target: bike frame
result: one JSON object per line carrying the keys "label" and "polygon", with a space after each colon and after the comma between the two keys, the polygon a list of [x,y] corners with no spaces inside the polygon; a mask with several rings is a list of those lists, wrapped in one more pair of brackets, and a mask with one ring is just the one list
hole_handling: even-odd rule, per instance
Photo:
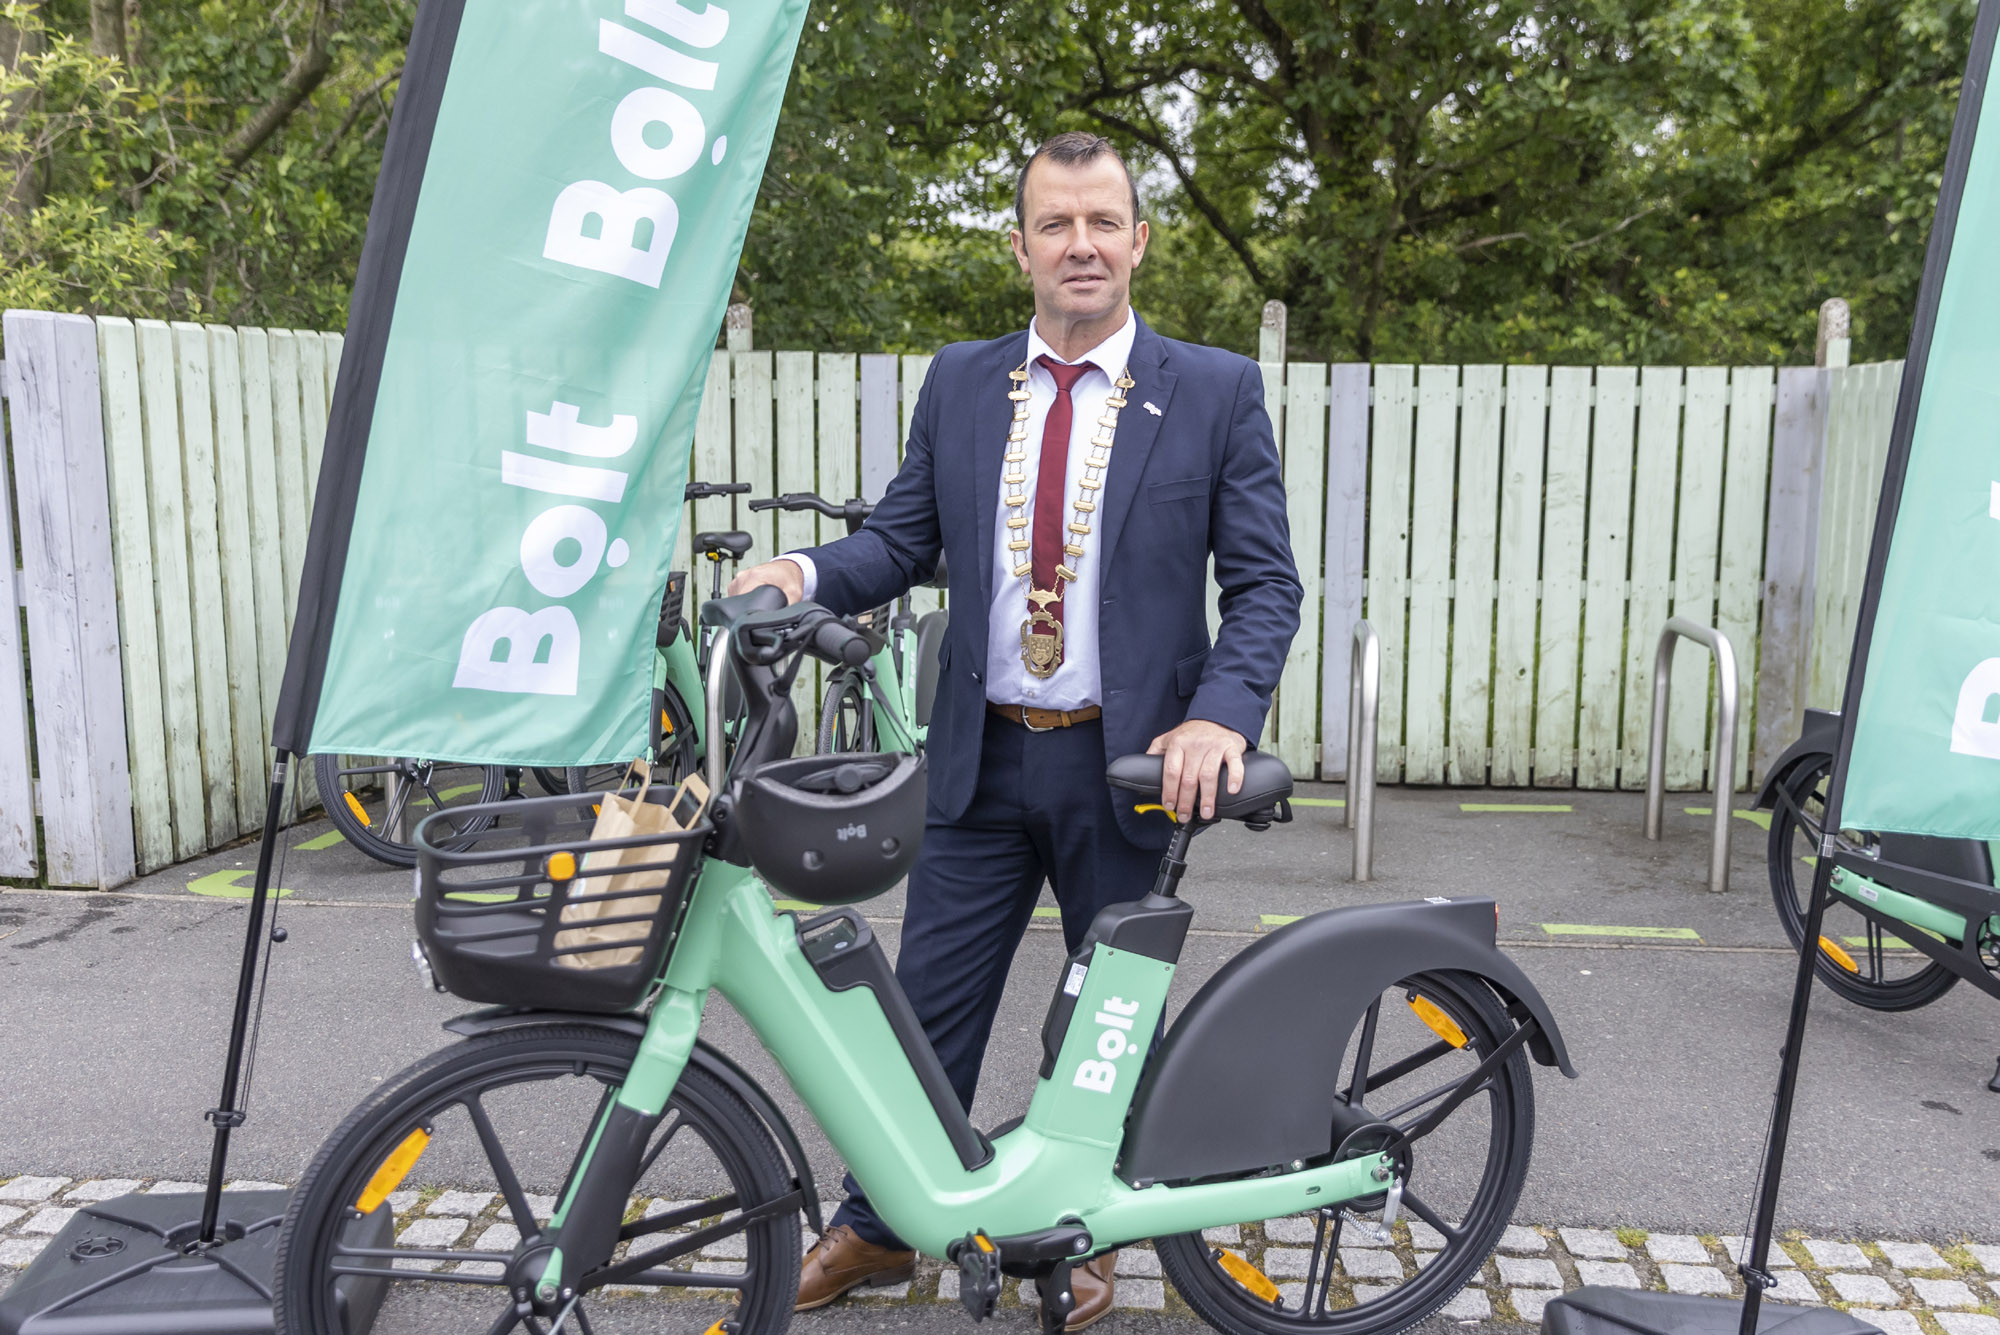
{"label": "bike frame", "polygon": [[[801,944],[804,923],[774,910],[770,893],[749,869],[711,858],[701,868],[634,1061],[623,1085],[605,1105],[550,1222],[549,1239],[557,1248],[537,1287],[544,1300],[606,1266],[616,1240],[588,1210],[570,1218],[579,1198],[596,1204],[627,1199],[631,1158],[603,1148],[636,1122],[647,1126],[663,1112],[696,1044],[708,997],[719,991],[753,1029],[892,1229],[916,1248],[940,1257],[976,1230],[998,1239],[1068,1225],[1088,1230],[1087,1251],[1219,1225],[1289,1215],[1383,1193],[1394,1175],[1390,1155],[1370,1155],[1271,1175],[1197,1185],[1132,1187],[1115,1172],[1128,1110],[1144,1073],[1175,965],[1099,944],[1083,972],[1064,981],[1078,998],[1052,1074],[1039,1080],[1023,1124],[992,1139],[984,1160],[968,1166],[875,993],[869,986],[830,987]],[[705,693],[710,732],[719,726],[723,652],[719,645],[710,662]],[[713,751],[707,761],[711,789],[720,792],[726,778],[722,755]],[[650,1263],[635,1244],[633,1257],[612,1268],[627,1279]],[[770,1203],[744,1204],[745,1214]]]}

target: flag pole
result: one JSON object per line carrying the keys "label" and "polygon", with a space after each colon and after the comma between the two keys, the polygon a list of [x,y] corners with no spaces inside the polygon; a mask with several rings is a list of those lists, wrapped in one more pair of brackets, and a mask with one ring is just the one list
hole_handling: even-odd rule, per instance
{"label": "flag pole", "polygon": [[271,871],[281,818],[283,797],[291,756],[281,747],[275,753],[240,964],[232,1023],[219,1104],[204,1115],[214,1128],[214,1140],[196,1248],[205,1249],[218,1243],[216,1235],[231,1132],[245,1121],[246,1112],[238,1106],[240,1079],[244,1062],[258,959],[266,946],[264,924],[271,891]]}

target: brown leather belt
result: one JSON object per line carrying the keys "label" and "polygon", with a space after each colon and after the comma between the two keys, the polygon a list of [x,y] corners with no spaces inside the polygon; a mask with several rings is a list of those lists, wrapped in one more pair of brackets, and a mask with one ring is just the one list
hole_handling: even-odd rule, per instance
{"label": "brown leather belt", "polygon": [[989,712],[1035,731],[1046,731],[1098,719],[1102,712],[1100,705],[1092,705],[1072,710],[1056,710],[1013,704],[988,702]]}

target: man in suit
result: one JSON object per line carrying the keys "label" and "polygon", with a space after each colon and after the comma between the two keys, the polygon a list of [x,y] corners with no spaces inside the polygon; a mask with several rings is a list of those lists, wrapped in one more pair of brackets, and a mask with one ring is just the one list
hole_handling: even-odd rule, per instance
{"label": "man in suit", "polygon": [[[1108,760],[1141,751],[1164,755],[1166,799],[1181,818],[1212,814],[1219,783],[1240,788],[1242,754],[1261,732],[1298,619],[1302,590],[1290,547],[1281,471],[1256,364],[1236,354],[1161,338],[1132,313],[1128,294],[1149,234],[1129,172],[1108,140],[1076,132],[1043,143],[1018,180],[1012,248],[1034,291],[1031,329],[988,342],[949,345],[935,357],[915,410],[905,461],[861,533],[745,570],[731,591],[766,583],[848,614],[885,604],[947,563],[952,611],[929,733],[930,792],[925,843],[910,882],[896,974],[968,1110],[1006,975],[1045,878],[1052,887],[1072,951],[1100,909],[1149,891],[1170,824],[1114,799],[1104,775]],[[913,1273],[914,1256],[873,1213],[851,1176],[849,1199],[805,1263],[798,1308],[820,1307],[860,1284],[896,1283]],[[1099,1319],[1111,1306],[1111,1256],[1073,1271],[1072,1331]],[[1210,555],[1220,590],[1221,629],[1210,645],[1205,594]]]}

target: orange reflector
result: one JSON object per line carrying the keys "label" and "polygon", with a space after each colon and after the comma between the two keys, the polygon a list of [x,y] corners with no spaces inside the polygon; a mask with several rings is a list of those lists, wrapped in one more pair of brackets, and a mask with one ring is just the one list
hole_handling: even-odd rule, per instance
{"label": "orange reflector", "polygon": [[1417,994],[1411,994],[1407,999],[1410,1007],[1424,1024],[1440,1038],[1455,1048],[1463,1048],[1468,1041],[1467,1035],[1441,1008],[1427,998]]}
{"label": "orange reflector", "polygon": [[355,1204],[356,1210],[365,1214],[373,1211],[397,1188],[424,1152],[430,1140],[430,1133],[419,1127],[410,1133],[388,1156],[370,1179]]}
{"label": "orange reflector", "polygon": [[1847,972],[1859,974],[1858,964],[1844,948],[1823,934],[1819,939],[1820,949]]}
{"label": "orange reflector", "polygon": [[364,828],[372,828],[372,821],[360,801],[350,790],[342,794],[346,804],[354,816],[361,821]]}
{"label": "orange reflector", "polygon": [[593,803],[591,808],[594,815],[601,815],[601,803]]}
{"label": "orange reflector", "polygon": [[1217,1259],[1223,1271],[1248,1292],[1265,1302],[1275,1302],[1279,1296],[1278,1287],[1255,1266],[1234,1252],[1222,1249]]}
{"label": "orange reflector", "polygon": [[675,730],[672,719],[668,713],[663,710],[661,716],[662,733],[669,735],[673,734]]}
{"label": "orange reflector", "polygon": [[702,1335],[726,1335],[725,1326],[726,1319],[717,1319]]}
{"label": "orange reflector", "polygon": [[995,1244],[983,1233],[975,1233],[974,1238],[975,1245],[983,1252],[992,1253],[996,1250]]}
{"label": "orange reflector", "polygon": [[571,852],[565,850],[550,854],[546,862],[546,873],[552,881],[568,881],[576,875],[577,868],[576,859]]}

